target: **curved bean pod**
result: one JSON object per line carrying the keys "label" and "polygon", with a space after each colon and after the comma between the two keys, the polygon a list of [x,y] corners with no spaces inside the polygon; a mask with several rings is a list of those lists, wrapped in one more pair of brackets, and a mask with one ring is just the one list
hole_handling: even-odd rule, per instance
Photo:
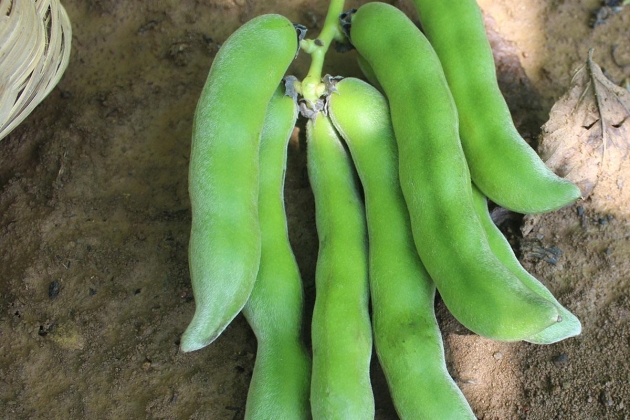
{"label": "curved bean pod", "polygon": [[370,382],[369,369],[372,347],[372,338],[368,307],[369,290],[368,285],[367,238],[364,209],[351,160],[328,117],[321,115],[307,123],[307,161],[309,178],[315,199],[317,229],[319,240],[319,249],[316,270],[316,297],[312,319],[312,341],[313,361],[311,391],[311,411],[314,419],[362,420],[374,418],[374,401]]}
{"label": "curved bean pod", "polygon": [[415,245],[423,263],[433,279],[447,308],[467,328],[485,337],[502,341],[517,341],[531,336],[558,321],[557,307],[528,289],[492,252],[480,222],[474,211],[470,175],[459,139],[456,109],[439,61],[431,46],[415,25],[398,8],[382,3],[369,3],[364,5],[353,15],[350,33],[351,41],[358,51],[371,65],[389,100],[391,117],[399,151],[399,172],[402,189],[410,214]]}
{"label": "curved bean pod", "polygon": [[494,61],[491,49],[485,30],[482,14],[475,0],[440,1],[432,0],[413,0],[420,17],[423,29],[440,59],[459,114],[460,132],[463,148],[469,163],[472,179],[482,192],[499,205],[519,213],[539,213],[555,210],[571,203],[580,198],[581,194],[577,186],[553,173],[520,135],[514,125],[510,112],[498,86]]}
{"label": "curved bean pod", "polygon": [[363,74],[369,83],[377,89],[382,92],[383,91],[373,70],[368,62],[359,54],[357,54],[357,62],[360,69]]}
{"label": "curved bean pod", "polygon": [[559,303],[553,295],[542,283],[523,268],[514,253],[508,241],[494,223],[488,211],[486,196],[473,184],[473,197],[476,211],[486,233],[491,249],[501,262],[505,265],[528,287],[540,296],[555,304],[563,321],[550,326],[538,333],[524,339],[526,341],[537,344],[551,344],[581,334],[581,324],[578,318]]}
{"label": "curved bean pod", "polygon": [[383,95],[370,85],[357,79],[347,78],[336,84],[338,93],[333,93],[329,100],[329,111],[334,124],[348,145],[364,189],[369,240],[369,271],[374,337],[377,354],[386,377],[396,410],[401,419],[425,420],[476,419],[465,398],[447,371],[442,340],[434,312],[435,286],[417,254],[412,236],[409,215],[400,186],[398,172],[398,151],[390,119],[387,101]]}
{"label": "curved bean pod", "polygon": [[248,392],[245,414],[245,419],[260,420],[297,420],[310,418],[309,396],[311,362],[301,337],[302,329],[303,295],[300,273],[289,241],[284,203],[284,181],[287,156],[287,145],[297,118],[297,105],[293,98],[286,96],[284,86],[280,85],[269,103],[260,142],[260,161],[258,206],[262,245],[259,271],[249,299],[242,311],[257,338],[257,350],[254,368]]}
{"label": "curved bean pod", "polygon": [[182,336],[180,348],[185,352],[200,349],[215,340],[246,303],[256,278],[260,257],[260,232],[258,220],[258,157],[259,139],[268,102],[294,57],[298,47],[298,39],[293,24],[280,15],[263,15],[249,21],[230,36],[222,46],[214,60],[195,112],[189,171],[189,190],[192,212],[192,222],[189,249],[189,266],[196,307],[192,321]]}

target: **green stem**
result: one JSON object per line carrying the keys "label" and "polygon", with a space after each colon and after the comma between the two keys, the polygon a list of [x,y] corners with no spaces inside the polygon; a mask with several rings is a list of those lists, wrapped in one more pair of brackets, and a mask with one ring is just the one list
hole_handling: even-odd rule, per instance
{"label": "green stem", "polygon": [[314,102],[324,94],[325,87],[321,80],[324,61],[325,56],[331,44],[335,40],[342,41],[344,40],[339,21],[339,16],[343,11],[345,0],[331,0],[322,31],[316,39],[306,39],[300,42],[301,47],[304,52],[311,54],[311,65],[309,70],[301,85],[302,96],[309,101]]}

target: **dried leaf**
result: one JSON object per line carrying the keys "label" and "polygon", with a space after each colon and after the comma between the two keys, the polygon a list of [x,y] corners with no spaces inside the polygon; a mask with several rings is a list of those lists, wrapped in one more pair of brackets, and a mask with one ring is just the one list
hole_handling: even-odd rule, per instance
{"label": "dried leaf", "polygon": [[584,198],[589,197],[593,205],[600,211],[618,215],[630,219],[630,161],[628,157],[630,150],[630,92],[614,84],[604,76],[601,69],[592,59],[592,50],[585,65],[576,72],[570,90],[552,107],[549,120],[544,126],[539,148],[541,156],[552,170],[575,183],[580,187]]}

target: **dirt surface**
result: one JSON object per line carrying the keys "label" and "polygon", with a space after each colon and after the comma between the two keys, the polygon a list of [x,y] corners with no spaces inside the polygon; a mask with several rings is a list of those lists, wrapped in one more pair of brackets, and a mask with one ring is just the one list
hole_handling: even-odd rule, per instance
{"label": "dirt surface", "polygon": [[[179,338],[194,312],[187,261],[190,212],[187,191],[187,170],[193,112],[211,62],[221,43],[242,23],[261,13],[278,12],[318,33],[327,3],[229,0],[90,1],[66,0],[64,4],[73,23],[73,47],[70,66],[59,85],[22,125],[0,143],[0,419],[242,419],[247,391],[255,357],[256,341],[243,317],[239,315],[216,342],[201,351],[183,355],[178,349]],[[472,335],[456,324],[438,302],[450,370],[480,419],[630,419],[630,222],[602,212],[589,200],[547,215],[510,218],[502,225],[526,266],[583,322],[583,335],[551,346],[495,342]],[[593,28],[588,24],[600,4],[597,0],[551,1],[481,0],[497,57],[501,84],[520,130],[533,145],[553,103],[569,88],[572,72],[585,61],[589,48],[595,48],[594,59],[614,82],[621,84],[630,76],[630,6]],[[317,245],[312,198],[306,176],[303,139],[290,145],[286,192],[291,237],[303,276],[309,310],[314,300],[313,280]],[[374,384],[378,419],[396,419],[381,372],[374,362]],[[331,53],[325,72],[359,77],[358,68],[351,56]],[[303,78],[309,59],[302,54],[288,72]],[[395,2],[414,17],[409,2]]]}

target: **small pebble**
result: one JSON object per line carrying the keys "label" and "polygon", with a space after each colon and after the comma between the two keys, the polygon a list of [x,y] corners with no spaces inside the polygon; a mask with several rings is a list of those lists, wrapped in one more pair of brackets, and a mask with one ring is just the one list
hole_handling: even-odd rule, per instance
{"label": "small pebble", "polygon": [[612,397],[608,391],[605,390],[601,392],[600,398],[600,402],[604,405],[609,407],[614,405],[614,401],[613,401]]}
{"label": "small pebble", "polygon": [[503,356],[501,352],[495,352],[493,355],[493,356],[496,360],[500,360],[504,357]]}
{"label": "small pebble", "polygon": [[54,281],[49,284],[48,292],[49,298],[56,298],[58,295],[60,291],[60,284],[58,281]]}
{"label": "small pebble", "polygon": [[556,367],[559,367],[567,363],[568,361],[568,357],[566,354],[562,353],[552,358],[552,361]]}

